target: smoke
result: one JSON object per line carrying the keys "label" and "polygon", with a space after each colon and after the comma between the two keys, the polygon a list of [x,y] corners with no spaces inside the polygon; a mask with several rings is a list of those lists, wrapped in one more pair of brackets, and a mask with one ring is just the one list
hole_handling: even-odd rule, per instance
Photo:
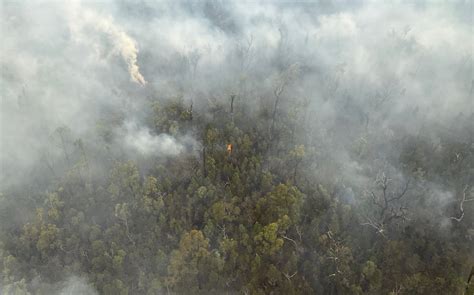
{"label": "smoke", "polygon": [[[177,156],[197,145],[192,136],[180,137],[168,134],[156,134],[142,117],[150,111],[149,99],[182,97],[198,111],[228,100],[230,95],[236,95],[235,108],[247,106],[249,110],[271,109],[275,90],[284,83],[279,111],[293,110],[306,101],[304,127],[300,136],[317,143],[320,155],[313,166],[325,170],[324,163],[336,162],[345,181],[360,184],[374,176],[367,158],[398,158],[400,147],[389,143],[399,134],[417,135],[422,131],[436,141],[437,131],[451,128],[461,113],[469,115],[474,111],[472,95],[473,55],[470,45],[472,20],[466,3],[430,5],[360,2],[345,6],[334,3],[304,2],[289,6],[284,2],[223,2],[219,1],[161,2],[134,1],[102,2],[75,1],[66,3],[29,1],[2,3],[1,33],[2,37],[1,72],[1,165],[0,180],[2,189],[15,184],[25,175],[37,176],[66,155],[56,131],[61,126],[68,127],[71,145],[77,138],[87,142],[92,153],[103,151],[108,144],[100,134],[115,134],[120,140],[114,140],[111,150],[125,150],[128,156],[136,153],[142,156]],[[295,65],[299,73],[287,81],[282,81]],[[366,150],[367,142],[378,150]],[[73,147],[66,147],[66,153],[74,151]],[[353,152],[356,146],[359,150],[357,158]]]}
{"label": "smoke", "polygon": [[154,135],[148,128],[139,126],[136,122],[129,121],[125,123],[123,134],[124,145],[143,156],[157,155],[168,156],[174,156],[178,155],[185,150],[185,147],[172,136],[167,134]]}
{"label": "smoke", "polygon": [[137,64],[137,58],[138,50],[134,40],[123,31],[114,24],[111,18],[107,18],[103,19],[97,18],[94,24],[99,31],[101,31],[110,36],[114,45],[114,52],[119,52],[124,60],[127,64],[129,73],[132,80],[133,81],[142,85],[142,86],[146,84],[145,80],[141,73],[139,72],[139,68]]}
{"label": "smoke", "polygon": [[[36,172],[50,168],[45,167],[64,156],[64,147],[55,146],[51,140],[57,136],[56,130],[63,125],[69,130],[71,145],[76,138],[93,144],[87,148],[95,151],[100,150],[103,144],[97,137],[97,125],[105,113],[122,114],[123,117],[130,117],[143,102],[142,100],[132,101],[124,95],[131,90],[136,91],[136,85],[145,85],[146,81],[138,68],[138,48],[135,40],[118,25],[110,14],[102,13],[78,1],[74,1],[64,5],[60,3],[43,3],[32,1],[19,3],[13,2],[2,3],[1,35],[3,39],[0,58],[2,93],[0,116],[1,122],[1,164],[0,181],[2,189],[18,184],[18,180],[35,170],[33,177],[43,174]],[[72,152],[72,148],[66,145],[67,152]]]}
{"label": "smoke", "polygon": [[7,294],[29,294],[26,289],[26,285],[30,285],[31,289],[40,294],[67,295],[94,295],[98,294],[94,287],[89,284],[87,280],[83,277],[74,276],[70,276],[65,280],[57,283],[51,284],[46,283],[42,282],[40,277],[35,277],[32,281],[28,283],[24,280],[19,281],[14,283],[3,286],[0,283],[0,289]]}
{"label": "smoke", "polygon": [[471,40],[470,19],[462,3],[437,5],[359,3],[352,5],[325,4],[318,2],[298,3],[290,7],[283,2],[148,2],[144,1],[44,3],[30,1],[19,3],[9,2],[3,3],[1,73],[2,93],[2,179],[6,173],[13,178],[16,173],[7,168],[14,166],[23,171],[30,169],[43,156],[39,151],[47,146],[49,137],[58,126],[68,126],[77,138],[90,136],[106,109],[130,119],[147,108],[146,97],[153,95],[163,97],[182,96],[197,108],[208,103],[209,99],[226,100],[230,94],[237,94],[236,106],[241,101],[255,107],[271,99],[279,77],[294,64],[300,65],[300,73],[284,90],[281,109],[288,109],[303,98],[309,101],[307,126],[326,130],[334,135],[333,144],[339,144],[341,155],[359,132],[346,132],[342,122],[363,123],[376,135],[390,134],[392,126],[398,126],[415,135],[423,125],[447,125],[461,112],[472,112],[472,51],[467,40]]}
{"label": "smoke", "polygon": [[64,282],[62,284],[62,289],[58,292],[52,294],[61,295],[94,295],[99,293],[93,288],[93,287],[89,285],[85,279],[81,277],[76,277],[74,276],[69,278]]}
{"label": "smoke", "polygon": [[91,34],[103,34],[106,38],[106,42],[111,43],[111,47],[108,52],[104,53],[105,57],[120,55],[126,63],[131,80],[143,86],[147,83],[140,72],[137,63],[138,50],[136,41],[132,38],[121,28],[116,24],[111,16],[104,16],[90,9],[81,7],[80,3],[77,2],[70,6],[75,8],[70,9],[71,19],[68,24],[73,36],[72,37],[75,41],[84,43],[93,50],[100,55],[104,45],[103,41],[99,37],[100,42],[91,42]]}
{"label": "smoke", "polygon": [[[458,116],[474,114],[473,80],[472,9],[467,2],[424,4],[400,2],[387,3],[356,1],[352,3],[317,1],[289,3],[282,1],[126,1],[48,1],[1,2],[0,34],[2,38],[0,85],[1,90],[0,127],[0,193],[10,186],[26,186],[31,180],[66,167],[68,158],[80,155],[75,142],[82,138],[92,158],[98,159],[112,151],[114,157],[136,158],[177,157],[196,149],[199,143],[190,130],[181,130],[179,134],[158,133],[143,117],[150,114],[150,101],[179,97],[196,110],[228,102],[230,95],[236,95],[235,108],[254,113],[270,110],[276,89],[284,84],[279,112],[296,112],[302,122],[299,136],[318,151],[308,165],[315,179],[337,179],[347,188],[344,197],[352,204],[364,186],[369,186],[378,170],[374,162],[399,160],[403,145],[395,143],[396,135],[424,135],[434,142],[442,131],[469,141],[464,132],[450,128],[459,124]],[[453,199],[453,188],[440,180],[424,215],[443,214],[431,208],[445,208]],[[96,294],[81,278],[71,278],[59,294]],[[393,167],[397,176],[401,167]]]}

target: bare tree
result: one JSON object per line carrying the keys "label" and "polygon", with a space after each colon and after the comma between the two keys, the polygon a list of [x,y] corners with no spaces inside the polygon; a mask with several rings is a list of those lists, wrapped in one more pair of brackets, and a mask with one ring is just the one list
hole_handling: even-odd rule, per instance
{"label": "bare tree", "polygon": [[474,265],[471,269],[470,273],[468,277],[467,284],[466,282],[465,294],[469,294],[467,293],[469,290],[469,286],[470,286],[472,282],[471,283],[473,276],[474,278]]}
{"label": "bare tree", "polygon": [[334,272],[327,277],[339,280],[337,279],[345,276],[343,271],[343,267],[344,261],[346,261],[345,257],[347,253],[347,249],[341,241],[335,237],[334,237],[332,232],[328,231],[326,234],[328,246],[329,247],[328,252],[327,259],[332,261],[334,266]]}
{"label": "bare tree", "polygon": [[192,107],[194,98],[196,94],[195,91],[195,85],[196,75],[198,64],[203,54],[198,50],[194,49],[186,56],[186,60],[190,68],[190,87],[192,95],[191,100],[191,109]]}
{"label": "bare tree", "polygon": [[406,196],[409,186],[410,180],[406,181],[402,189],[398,191],[394,191],[389,188],[392,181],[386,174],[385,172],[380,172],[377,176],[375,181],[376,187],[379,192],[370,191],[369,196],[371,203],[375,206],[375,211],[372,217],[366,216],[366,222],[361,224],[365,226],[371,226],[380,234],[385,237],[386,226],[395,220],[400,220],[404,221],[408,220],[408,208],[401,203],[402,198]]}
{"label": "bare tree", "polygon": [[461,222],[464,217],[465,214],[464,209],[464,203],[472,201],[474,201],[474,198],[468,199],[467,198],[468,191],[468,187],[467,184],[463,190],[462,196],[462,200],[460,202],[459,207],[460,213],[459,217],[451,217],[449,218],[458,222]]}
{"label": "bare tree", "polygon": [[237,46],[237,54],[240,61],[240,74],[242,74],[249,69],[250,66],[252,62],[253,56],[252,52],[253,42],[253,37],[252,34],[249,38],[245,39],[245,42],[238,43]]}
{"label": "bare tree", "polygon": [[131,243],[135,246],[136,245],[134,240],[130,232],[129,225],[129,221],[128,223],[131,214],[129,209],[129,205],[126,203],[120,203],[122,204],[117,204],[115,208],[115,216],[121,221],[122,221],[125,226],[125,232],[126,236]]}
{"label": "bare tree", "polygon": [[58,148],[60,148],[64,154],[65,159],[68,166],[71,167],[71,161],[68,146],[69,148],[72,141],[71,138],[71,131],[68,127],[64,126],[62,126],[57,128],[51,136],[52,140],[56,141],[59,140],[59,143],[56,144]]}
{"label": "bare tree", "polygon": [[230,112],[233,120],[234,102],[235,98],[237,101],[246,95],[246,87],[247,75],[249,71],[251,65],[253,61],[253,36],[249,35],[251,36],[240,42],[237,42],[236,47],[236,51],[235,53],[239,68],[236,72],[237,77],[235,81],[238,81],[237,85],[233,85],[230,90],[231,104],[231,110]]}
{"label": "bare tree", "polygon": [[279,75],[276,81],[276,85],[273,92],[275,98],[274,103],[272,114],[272,120],[270,132],[270,136],[273,134],[274,126],[279,103],[282,95],[288,85],[297,75],[299,71],[299,63],[295,63],[291,65],[284,71]]}
{"label": "bare tree", "polygon": [[283,272],[283,274],[288,280],[289,281],[291,282],[291,280],[297,273],[297,271],[294,272],[294,273],[290,275],[289,273],[285,272]]}

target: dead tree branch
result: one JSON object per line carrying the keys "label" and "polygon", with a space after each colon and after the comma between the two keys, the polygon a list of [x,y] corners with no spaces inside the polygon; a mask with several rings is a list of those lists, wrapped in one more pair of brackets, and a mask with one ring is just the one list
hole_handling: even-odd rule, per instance
{"label": "dead tree branch", "polygon": [[408,208],[399,202],[406,196],[409,189],[410,180],[406,181],[402,189],[398,192],[390,190],[392,180],[387,176],[385,172],[381,172],[376,177],[375,184],[379,192],[371,191],[368,194],[369,199],[375,208],[375,212],[373,213],[374,217],[364,216],[366,222],[360,224],[364,226],[369,226],[375,229],[380,234],[385,237],[385,232],[388,224],[395,220],[400,220],[404,221],[408,220]]}
{"label": "dead tree branch", "polygon": [[472,201],[474,201],[474,198],[470,199],[467,199],[467,194],[468,186],[467,184],[463,190],[462,197],[462,199],[459,205],[460,214],[459,217],[451,217],[449,218],[458,222],[461,222],[464,217],[465,214],[464,209],[464,203]]}

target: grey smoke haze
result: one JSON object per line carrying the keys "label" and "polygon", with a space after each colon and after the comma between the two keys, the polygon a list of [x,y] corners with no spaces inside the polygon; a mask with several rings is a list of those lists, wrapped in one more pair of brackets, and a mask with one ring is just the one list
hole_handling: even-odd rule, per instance
{"label": "grey smoke haze", "polygon": [[119,136],[123,139],[123,145],[131,149],[133,152],[138,153],[143,156],[159,155],[166,156],[176,156],[185,151],[187,145],[191,146],[194,145],[194,141],[189,137],[177,138],[165,133],[157,135],[153,134],[149,128],[140,126],[135,122],[131,121],[124,122],[124,128]]}
{"label": "grey smoke haze", "polygon": [[66,125],[77,138],[93,131],[101,108],[119,109],[127,114],[143,107],[145,94],[155,91],[161,96],[183,95],[197,104],[209,97],[226,97],[231,93],[238,93],[243,100],[254,101],[270,93],[280,72],[296,62],[303,66],[296,82],[290,84],[292,97],[287,97],[286,102],[301,97],[309,98],[315,124],[329,126],[340,111],[342,98],[350,97],[355,107],[348,112],[368,113],[374,123],[380,115],[381,125],[400,124],[415,133],[421,125],[435,121],[442,124],[462,112],[472,112],[472,16],[468,2],[435,5],[410,3],[387,4],[368,2],[350,6],[315,2],[288,3],[283,1],[267,2],[161,2],[141,1],[95,2],[4,1],[2,5],[2,52],[1,57],[2,111],[2,184],[14,168],[19,172],[30,169],[40,158],[40,151],[49,140],[49,136],[58,126]]}
{"label": "grey smoke haze", "polygon": [[[75,276],[71,276],[64,281],[54,284],[46,284],[42,282],[39,277],[34,279],[31,283],[32,287],[36,290],[41,290],[42,294],[63,295],[94,295],[98,294],[96,290],[89,284],[85,278]],[[15,286],[0,286],[3,290],[10,290],[11,293],[15,290]]]}
{"label": "grey smoke haze", "polygon": [[60,295],[93,295],[98,294],[96,290],[88,284],[86,280],[84,278],[76,277],[73,276],[68,279],[63,285],[60,291],[55,294]]}

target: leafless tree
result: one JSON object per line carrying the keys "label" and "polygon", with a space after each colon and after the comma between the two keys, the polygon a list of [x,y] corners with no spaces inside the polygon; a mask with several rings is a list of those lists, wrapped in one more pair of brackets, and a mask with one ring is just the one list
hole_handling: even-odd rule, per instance
{"label": "leafless tree", "polygon": [[464,203],[472,201],[474,201],[474,198],[469,199],[467,198],[468,192],[468,186],[466,185],[463,190],[462,197],[462,198],[459,205],[460,214],[459,217],[451,217],[449,218],[458,222],[461,222],[464,217],[465,213],[464,208]]}
{"label": "leafless tree", "polygon": [[66,163],[67,163],[69,167],[71,167],[71,163],[70,154],[68,148],[71,142],[71,131],[68,127],[64,126],[58,127],[51,136],[53,140],[58,139],[59,139],[59,144],[56,145],[63,151],[65,157]]}
{"label": "leafless tree", "polygon": [[240,60],[240,74],[242,74],[249,69],[250,66],[252,62],[253,56],[252,52],[253,42],[253,36],[251,35],[250,37],[245,39],[245,42],[242,42],[237,45],[237,54]]}
{"label": "leafless tree", "polygon": [[399,202],[406,196],[408,191],[410,182],[408,179],[402,189],[398,191],[394,191],[390,189],[392,181],[386,174],[385,172],[380,172],[376,178],[375,184],[379,192],[370,191],[369,196],[371,203],[375,208],[375,212],[372,217],[366,216],[366,222],[361,224],[365,226],[371,226],[380,234],[385,237],[386,226],[395,220],[400,220],[404,221],[408,220],[408,208]]}
{"label": "leafless tree", "polygon": [[280,74],[276,80],[276,84],[273,91],[274,97],[274,104],[272,114],[272,121],[271,125],[270,134],[271,136],[273,134],[274,126],[277,112],[279,103],[283,93],[289,84],[297,75],[299,71],[299,63],[295,63],[290,65],[287,69]]}
{"label": "leafless tree", "polygon": [[291,281],[291,280],[297,273],[297,271],[294,272],[294,273],[290,275],[289,273],[285,273],[284,271],[283,275],[289,280],[287,281]]}

